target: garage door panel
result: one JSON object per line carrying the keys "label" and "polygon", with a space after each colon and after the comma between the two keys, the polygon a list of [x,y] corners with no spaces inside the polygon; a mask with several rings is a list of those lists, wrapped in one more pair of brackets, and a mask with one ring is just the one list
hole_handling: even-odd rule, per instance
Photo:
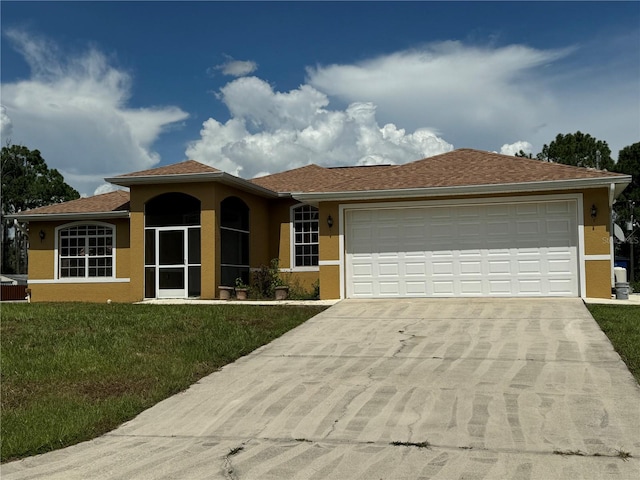
{"label": "garage door panel", "polygon": [[513,203],[464,206],[441,206],[404,209],[395,208],[346,211],[347,296],[451,296],[460,295],[487,296],[578,295],[577,240],[577,222],[576,201],[546,201],[538,203]]}
{"label": "garage door panel", "polygon": [[571,224],[569,220],[563,219],[558,220],[546,220],[546,232],[549,234],[556,234],[565,235],[570,232],[571,228]]}
{"label": "garage door panel", "polygon": [[482,266],[480,261],[460,261],[460,275],[478,275],[482,273]]}
{"label": "garage door panel", "polygon": [[463,295],[481,296],[483,292],[482,290],[483,282],[480,280],[460,280],[460,294]]}
{"label": "garage door panel", "polygon": [[545,215],[549,216],[553,215],[557,215],[566,217],[570,215],[571,211],[571,206],[570,202],[547,202],[542,204],[545,210]]}
{"label": "garage door panel", "polygon": [[371,297],[374,295],[373,286],[373,282],[371,281],[359,282],[361,281],[354,280],[352,284],[353,291],[353,295],[357,297],[357,296],[366,297]]}
{"label": "garage door panel", "polygon": [[492,261],[488,261],[488,271],[489,275],[494,274],[502,274],[511,275],[511,260],[494,260]]}
{"label": "garage door panel", "polygon": [[427,270],[425,262],[414,262],[410,263],[405,263],[405,274],[408,276],[419,276],[423,277],[427,275]]}
{"label": "garage door panel", "polygon": [[533,203],[520,203],[516,205],[516,212],[518,216],[533,215],[539,215],[539,204]]}
{"label": "garage door panel", "polygon": [[517,264],[517,273],[521,275],[532,274],[539,274],[541,269],[539,260],[519,260]]}
{"label": "garage door panel", "polygon": [[391,296],[396,297],[400,295],[400,290],[398,282],[393,282],[381,281],[378,283],[379,287],[379,296]]}
{"label": "garage door panel", "polygon": [[370,263],[363,264],[354,264],[352,269],[353,277],[357,278],[360,277],[371,278],[373,275],[373,265]]}
{"label": "garage door panel", "polygon": [[379,263],[378,274],[381,276],[390,276],[399,277],[399,263]]}
{"label": "garage door panel", "polygon": [[510,296],[513,290],[512,288],[512,284],[511,280],[491,280],[491,278],[488,282],[489,290],[489,295],[502,296]]}
{"label": "garage door panel", "polygon": [[549,273],[561,274],[570,275],[572,271],[571,267],[572,267],[572,259],[550,259],[547,263]]}
{"label": "garage door panel", "polygon": [[454,275],[454,266],[453,261],[437,261],[432,263],[432,275],[436,276],[439,275]]}
{"label": "garage door panel", "polygon": [[452,280],[446,281],[439,281],[437,280],[433,282],[433,291],[434,295],[449,296],[453,296],[454,293],[453,282]]}
{"label": "garage door panel", "polygon": [[518,279],[517,282],[518,287],[518,291],[520,294],[535,295],[540,295],[543,293],[541,289],[541,280],[537,279]]}
{"label": "garage door panel", "polygon": [[533,221],[517,220],[516,223],[516,233],[519,235],[538,235],[542,232],[541,224],[541,220],[531,220]]}
{"label": "garage door panel", "polygon": [[548,294],[551,295],[569,296],[572,295],[572,284],[570,280],[564,279],[549,279],[549,287]]}
{"label": "garage door panel", "polygon": [[406,294],[410,296],[427,296],[427,285],[425,281],[416,282],[408,281],[406,283]]}

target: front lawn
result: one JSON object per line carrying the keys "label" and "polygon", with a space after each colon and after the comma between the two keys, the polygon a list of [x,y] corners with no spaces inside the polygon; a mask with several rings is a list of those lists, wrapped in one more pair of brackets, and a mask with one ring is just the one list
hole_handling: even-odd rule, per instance
{"label": "front lawn", "polygon": [[594,304],[587,306],[591,314],[597,322],[602,330],[607,336],[618,353],[638,382],[640,383],[640,306],[628,305],[606,305]]}
{"label": "front lawn", "polygon": [[5,461],[53,450],[95,437],[109,431],[165,398],[185,389],[195,381],[278,337],[326,308],[319,306],[186,305],[70,304],[5,304],[1,306],[1,365],[0,418],[1,461]]}

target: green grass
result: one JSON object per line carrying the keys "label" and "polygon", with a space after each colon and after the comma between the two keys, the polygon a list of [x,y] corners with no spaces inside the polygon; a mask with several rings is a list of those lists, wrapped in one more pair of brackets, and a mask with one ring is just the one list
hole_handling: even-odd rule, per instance
{"label": "green grass", "polygon": [[108,305],[59,303],[55,304],[3,304],[0,308],[1,360],[0,421],[1,457],[2,462],[60,448],[101,435],[163,399],[184,389],[202,377],[267,343],[321,311],[324,307],[221,305],[140,305],[116,304]]}
{"label": "green grass", "polygon": [[640,383],[640,306],[628,305],[602,305],[594,304],[588,306],[589,311],[611,342],[613,346],[638,382]]}

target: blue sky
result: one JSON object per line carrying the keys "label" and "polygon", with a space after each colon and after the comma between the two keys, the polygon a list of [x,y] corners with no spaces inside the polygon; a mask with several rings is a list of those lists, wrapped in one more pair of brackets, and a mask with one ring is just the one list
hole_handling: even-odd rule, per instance
{"label": "blue sky", "polygon": [[640,2],[33,2],[1,1],[1,67],[2,139],[39,149],[50,166],[59,169],[83,195],[109,190],[101,178],[192,158],[246,178],[313,163],[328,165],[402,163],[463,147],[510,153],[521,148],[536,153],[559,133],[585,132],[609,143],[615,159],[620,148],[640,140]]}

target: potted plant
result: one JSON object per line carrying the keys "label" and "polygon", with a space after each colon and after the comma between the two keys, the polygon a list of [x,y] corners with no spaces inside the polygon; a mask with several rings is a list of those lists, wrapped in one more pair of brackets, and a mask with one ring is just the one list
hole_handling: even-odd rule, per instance
{"label": "potted plant", "polygon": [[233,287],[227,286],[220,286],[218,287],[219,291],[219,296],[220,300],[229,300],[233,291]]}
{"label": "potted plant", "polygon": [[275,299],[278,300],[286,300],[288,296],[289,287],[286,285],[275,285],[274,288]]}
{"label": "potted plant", "polygon": [[277,300],[283,300],[287,299],[288,295],[289,288],[281,277],[279,267],[279,259],[275,258],[271,260],[270,271],[271,269],[272,286],[276,301]]}
{"label": "potted plant", "polygon": [[236,288],[235,286],[236,298],[239,300],[246,300],[248,295],[249,285],[245,284],[241,277],[237,277],[235,281]]}

